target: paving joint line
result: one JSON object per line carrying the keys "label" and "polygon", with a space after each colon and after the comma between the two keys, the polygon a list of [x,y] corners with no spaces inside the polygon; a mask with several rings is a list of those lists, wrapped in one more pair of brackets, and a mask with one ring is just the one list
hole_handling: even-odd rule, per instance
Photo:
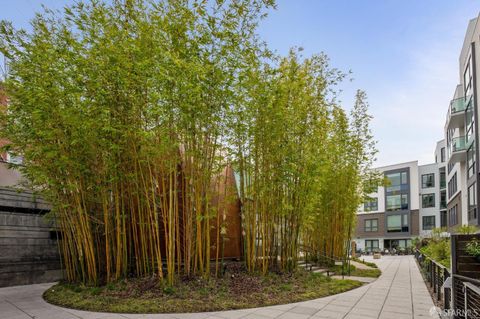
{"label": "paving joint line", "polygon": [[10,304],[25,314],[29,317],[33,319],[35,319],[35,316],[33,316],[26,312],[22,309],[20,308],[12,302],[6,299],[4,299],[4,301]]}
{"label": "paving joint line", "polygon": [[[381,308],[377,317],[377,319],[381,317],[380,316],[382,312],[385,305],[386,299],[387,301],[389,294],[390,296],[390,291],[397,276],[400,268],[400,266],[402,262],[400,261],[401,262],[397,264],[397,268],[394,275],[388,288],[388,292],[385,298]],[[396,257],[395,259],[397,259]],[[392,261],[393,263],[393,260]]]}

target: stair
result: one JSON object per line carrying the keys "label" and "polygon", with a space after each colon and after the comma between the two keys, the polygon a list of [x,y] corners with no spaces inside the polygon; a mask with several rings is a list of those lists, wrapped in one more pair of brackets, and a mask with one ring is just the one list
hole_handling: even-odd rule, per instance
{"label": "stair", "polygon": [[299,268],[306,269],[304,270],[310,271],[314,273],[320,273],[330,275],[328,269],[315,265],[311,263],[307,263],[303,260],[299,260],[297,263]]}

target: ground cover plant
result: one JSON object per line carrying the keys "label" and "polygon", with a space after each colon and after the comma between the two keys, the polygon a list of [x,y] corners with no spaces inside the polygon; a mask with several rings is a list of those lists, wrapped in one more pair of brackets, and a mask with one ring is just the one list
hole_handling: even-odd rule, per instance
{"label": "ground cover plant", "polygon": [[357,262],[359,262],[363,264],[372,268],[378,268],[378,267],[375,263],[366,261],[364,259],[358,258],[353,258],[351,259]]}
{"label": "ground cover plant", "polygon": [[86,310],[106,312],[139,313],[167,313],[212,311],[247,308],[301,301],[317,298],[346,291],[361,286],[361,282],[350,280],[340,280],[332,279],[323,275],[299,270],[295,272],[280,274],[270,273],[265,276],[260,273],[254,274],[244,271],[234,270],[229,270],[225,277],[219,278],[212,277],[208,279],[200,277],[180,279],[176,286],[172,287],[160,284],[157,278],[152,277],[143,279],[123,279],[117,282],[111,283],[103,287],[93,287],[73,285],[66,283],[56,285],[46,291],[43,297],[48,301],[57,305]]}
{"label": "ground cover plant", "polygon": [[[346,265],[342,267],[342,265],[336,265],[331,267],[328,269],[336,275],[342,275],[342,271],[344,275],[356,276],[361,277],[371,277],[376,278],[380,276],[381,275],[381,271],[377,268],[367,269],[362,269],[358,268],[353,265],[349,265],[351,266]],[[350,271],[349,273],[349,269],[350,267]]]}

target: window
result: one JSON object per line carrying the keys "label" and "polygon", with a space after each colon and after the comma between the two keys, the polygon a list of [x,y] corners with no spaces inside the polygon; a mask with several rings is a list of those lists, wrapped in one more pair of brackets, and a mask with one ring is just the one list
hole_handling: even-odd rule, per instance
{"label": "window", "polygon": [[466,142],[470,144],[473,140],[475,136],[475,120],[473,108],[473,103],[472,99],[467,99],[469,100],[464,103],[468,103],[466,110]]}
{"label": "window", "polygon": [[422,175],[422,188],[430,188],[435,186],[435,180],[434,175],[435,174],[432,173],[428,174]]}
{"label": "window", "polygon": [[435,206],[435,194],[433,193],[429,194],[423,194],[422,197],[422,208],[436,207]]}
{"label": "window", "polygon": [[452,163],[448,163],[448,172],[449,174],[452,170],[455,164],[453,161]]}
{"label": "window", "polygon": [[467,97],[471,95],[472,93],[472,60],[471,56],[470,56],[466,65],[464,73],[464,96]]}
{"label": "window", "polygon": [[378,231],[378,219],[369,219],[365,220],[365,232],[374,232]]}
{"label": "window", "polygon": [[440,227],[447,227],[447,211],[441,211],[440,214]]}
{"label": "window", "polygon": [[448,183],[448,195],[450,199],[457,191],[457,173],[455,173],[452,177]]}
{"label": "window", "polygon": [[407,210],[408,208],[408,196],[407,194],[404,194],[400,195],[388,195],[387,198],[387,210],[390,211],[403,210]]}
{"label": "window", "polygon": [[395,215],[391,215],[387,216],[387,232],[407,232],[409,231],[408,220],[408,215],[406,214],[397,214]]}
{"label": "window", "polygon": [[467,177],[469,178],[473,176],[475,172],[475,164],[476,158],[474,144],[476,143],[472,143],[472,144],[467,151]]}
{"label": "window", "polygon": [[445,160],[445,147],[441,148],[441,161],[442,163],[445,162],[446,158]]}
{"label": "window", "polygon": [[430,230],[434,228],[435,228],[435,216],[423,216],[422,219],[422,229],[425,230]]}
{"label": "window", "polygon": [[376,211],[378,210],[378,198],[370,198],[372,199],[364,203],[364,210],[365,212]]}
{"label": "window", "polygon": [[470,220],[475,219],[477,218],[476,201],[476,183],[473,183],[468,189],[468,219]]}
{"label": "window", "polygon": [[449,226],[452,226],[457,224],[458,222],[457,209],[458,205],[456,205],[451,208],[450,207],[448,214],[449,212]]}
{"label": "window", "polygon": [[440,188],[442,189],[446,188],[446,174],[444,170],[441,170],[440,173]]}
{"label": "window", "polygon": [[404,170],[399,172],[387,173],[385,175],[389,183],[386,189],[386,211],[408,210],[409,206],[409,184],[408,170]]}
{"label": "window", "polygon": [[446,191],[441,191],[440,194],[440,209],[446,209],[447,207],[446,195]]}
{"label": "window", "polygon": [[365,240],[365,249],[367,252],[378,251],[379,249],[379,240]]}

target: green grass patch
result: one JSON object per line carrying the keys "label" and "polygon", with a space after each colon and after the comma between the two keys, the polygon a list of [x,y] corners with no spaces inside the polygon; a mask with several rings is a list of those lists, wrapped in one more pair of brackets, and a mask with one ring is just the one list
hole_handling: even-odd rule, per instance
{"label": "green grass patch", "polygon": [[[355,276],[362,277],[371,277],[376,278],[380,276],[381,275],[381,271],[377,268],[371,269],[359,269],[354,266],[355,265],[350,265],[350,274],[349,274],[347,265],[345,265],[344,272],[345,275]],[[337,275],[341,275],[342,273],[342,267],[341,265],[337,265],[329,268],[329,270],[333,272]]]}
{"label": "green grass patch", "polygon": [[353,258],[351,259],[357,262],[361,263],[372,268],[378,268],[378,267],[375,263],[371,262],[364,261],[363,259],[357,258]]}
{"label": "green grass patch", "polygon": [[128,313],[160,313],[201,312],[248,308],[289,303],[313,299],[343,292],[359,287],[362,283],[351,280],[335,280],[324,275],[300,270],[291,274],[270,274],[266,276],[254,274],[249,274],[243,271],[231,273],[227,272],[223,278],[204,279],[200,278],[179,279],[174,287],[163,286],[157,278],[127,279],[101,287],[91,287],[62,283],[56,285],[46,291],[43,296],[46,301],[56,305],[83,310],[103,312]]}

